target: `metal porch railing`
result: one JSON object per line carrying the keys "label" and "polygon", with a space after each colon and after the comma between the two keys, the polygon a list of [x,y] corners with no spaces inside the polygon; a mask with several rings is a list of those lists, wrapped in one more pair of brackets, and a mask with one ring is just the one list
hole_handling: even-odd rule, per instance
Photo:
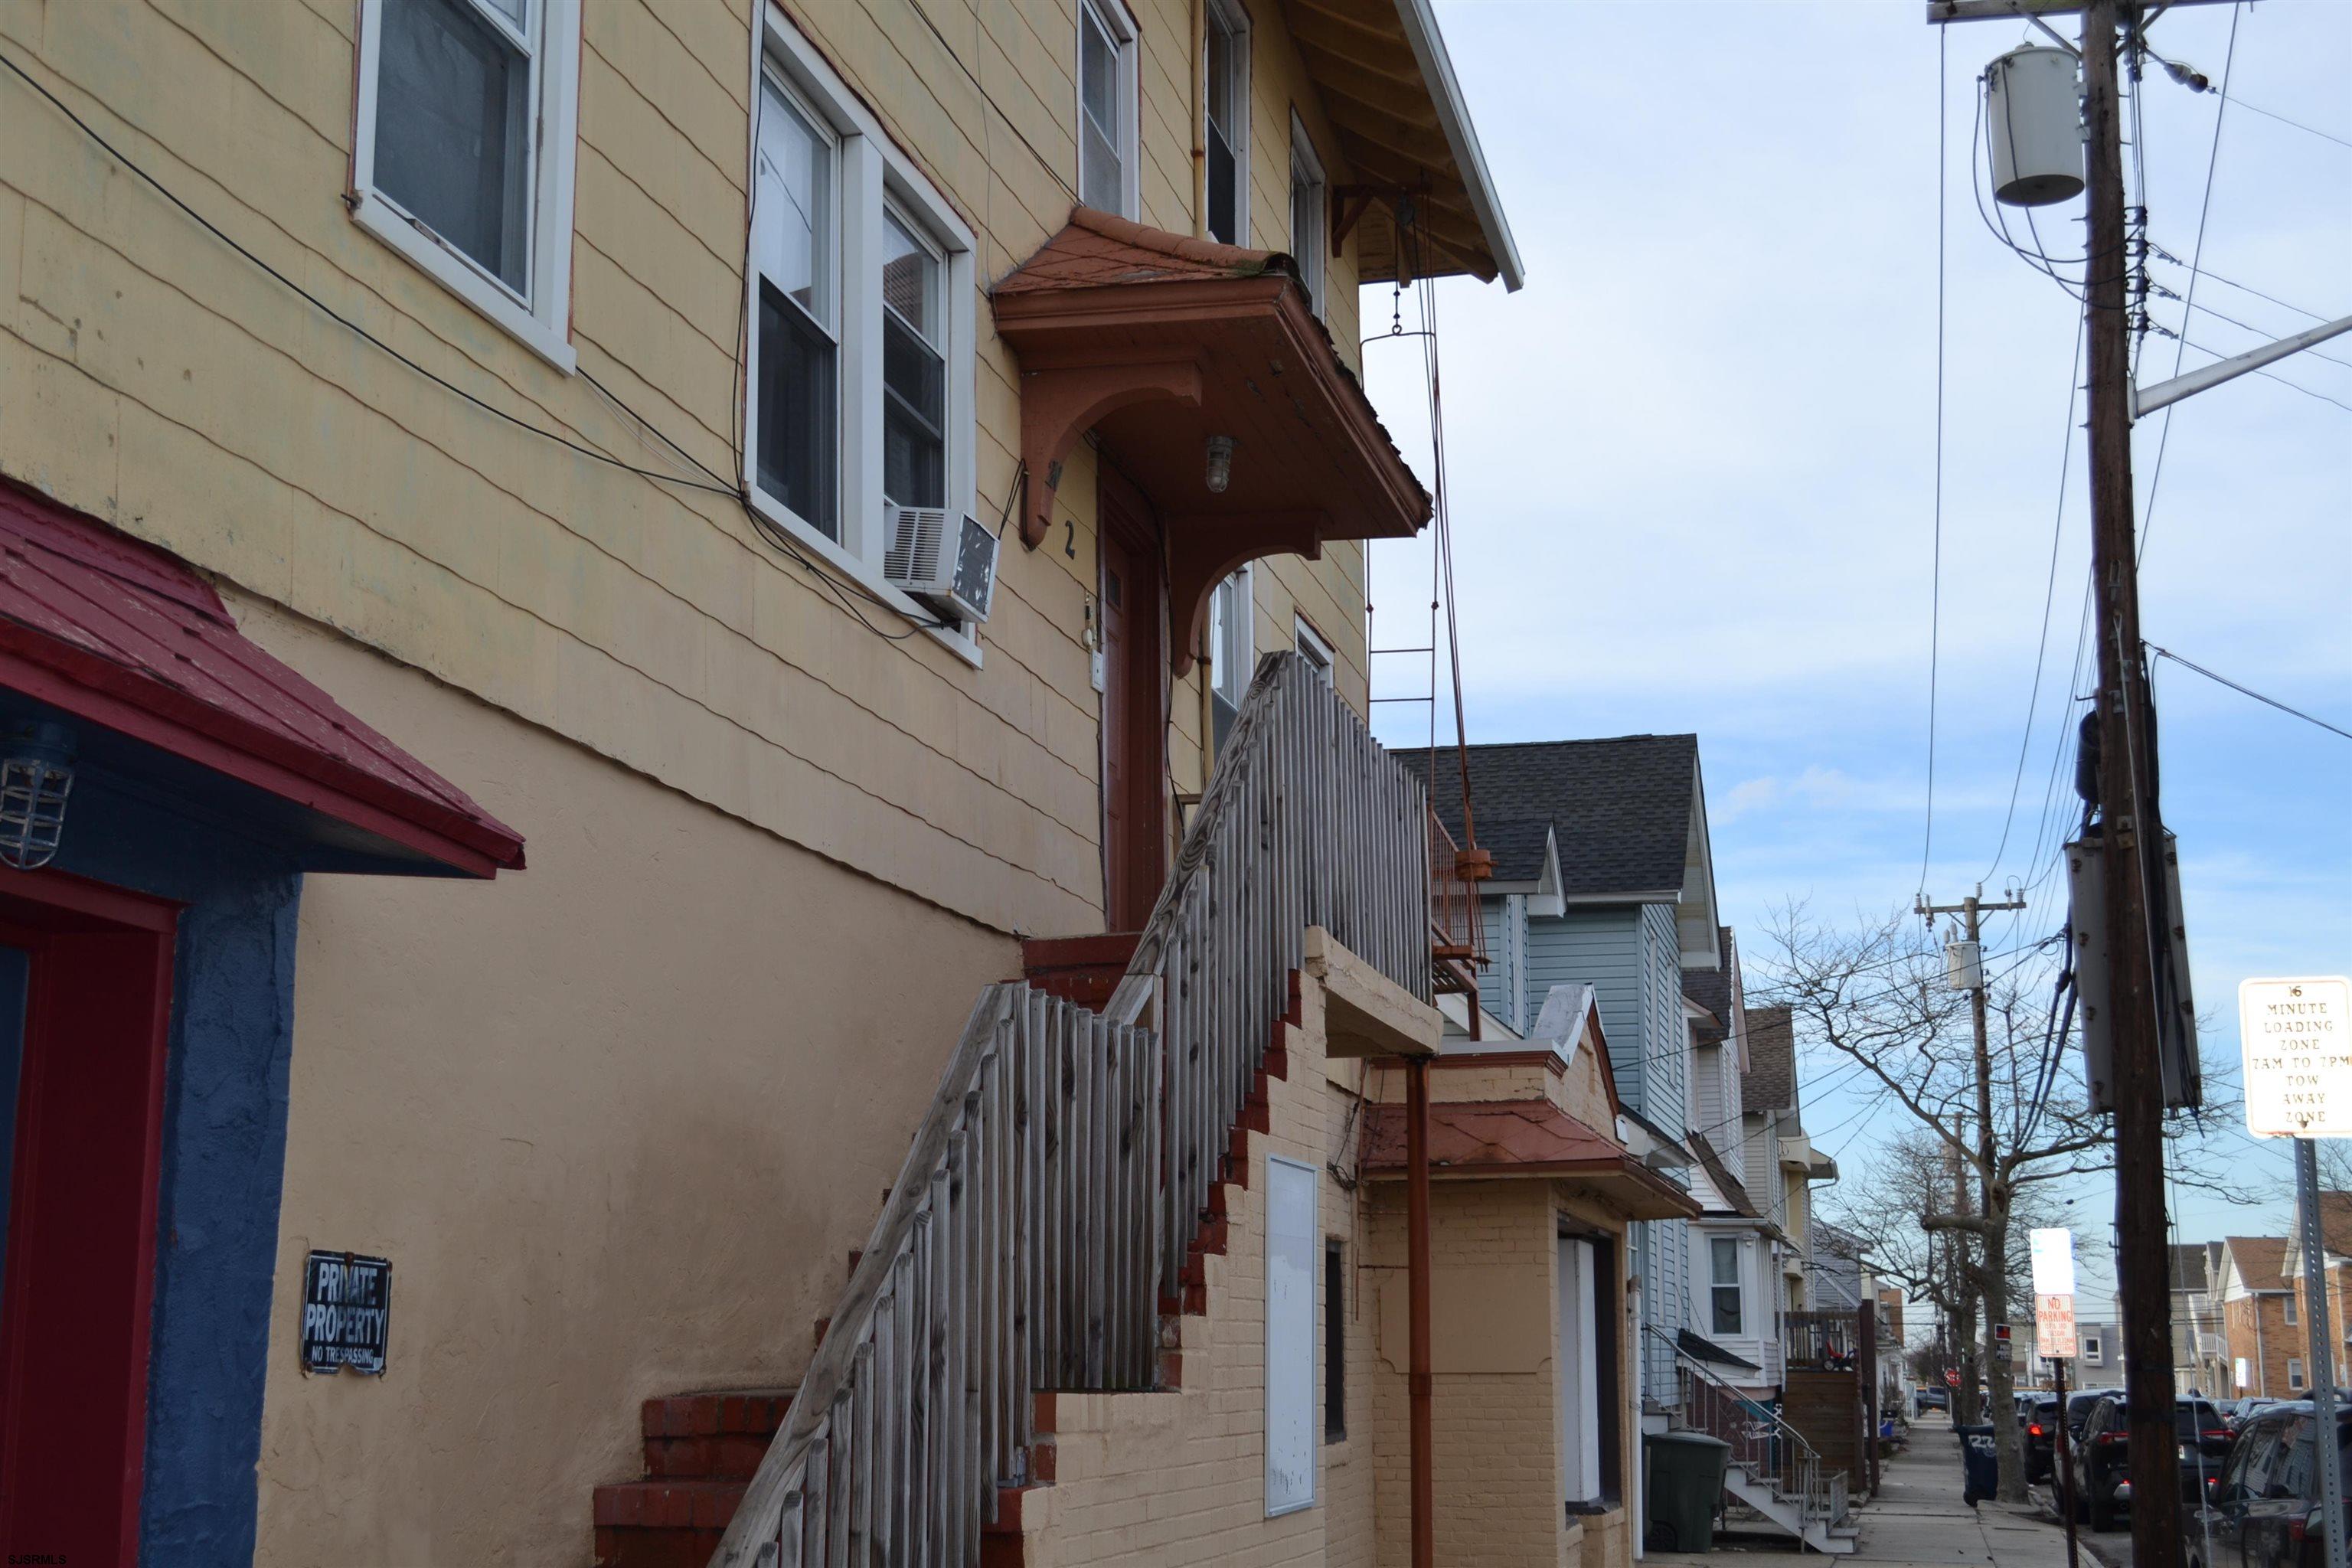
{"label": "metal porch railing", "polygon": [[1767,1483],[1776,1495],[1797,1505],[1803,1521],[1844,1524],[1849,1510],[1847,1474],[1825,1471],[1821,1457],[1809,1441],[1767,1405],[1744,1393],[1685,1352],[1654,1325],[1644,1324],[1644,1331],[1673,1347],[1681,1379],[1683,1405],[1677,1415],[1683,1426],[1721,1439],[1731,1446],[1730,1462],[1746,1469],[1752,1479]]}

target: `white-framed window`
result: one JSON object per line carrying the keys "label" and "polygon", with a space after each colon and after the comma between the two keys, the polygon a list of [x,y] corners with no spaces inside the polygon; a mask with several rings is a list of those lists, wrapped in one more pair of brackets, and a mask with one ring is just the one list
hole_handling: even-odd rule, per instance
{"label": "white-framed window", "polygon": [[1333,680],[1334,656],[1331,646],[1302,616],[1295,616],[1294,644],[1296,648],[1328,685]]}
{"label": "white-framed window", "polygon": [[1118,0],[1078,0],[1077,113],[1078,190],[1081,202],[1089,206],[1133,219],[1139,214],[1139,100],[1135,28]]}
{"label": "white-framed window", "polygon": [[2287,1376],[2290,1389],[2298,1390],[2305,1387],[2304,1362],[2298,1358],[2289,1358],[2287,1362]]}
{"label": "white-framed window", "polygon": [[1316,1407],[1317,1265],[1320,1241],[1318,1210],[1320,1173],[1315,1166],[1271,1153],[1266,1157],[1265,1515],[1269,1518],[1313,1506],[1317,1494],[1318,1412]]}
{"label": "white-framed window", "polygon": [[[747,298],[743,479],[761,515],[908,616],[928,625],[938,616],[882,576],[890,505],[941,507],[952,517],[974,510],[975,242],[968,226],[801,33],[771,6],[754,79],[753,184]],[[975,663],[979,646],[969,627],[933,627],[945,644]]]}
{"label": "white-framed window", "polygon": [[357,223],[567,374],[577,363],[569,340],[572,216],[580,16],[577,0],[361,0],[351,210]]}
{"label": "white-framed window", "polygon": [[1246,13],[1233,0],[1206,0],[1203,32],[1203,145],[1206,152],[1206,227],[1211,237],[1226,244],[1248,245],[1250,89],[1250,36]]}
{"label": "white-framed window", "polygon": [[1253,569],[1246,563],[1213,589],[1208,610],[1209,676],[1213,721],[1213,746],[1221,751],[1254,674],[1254,630]]}
{"label": "white-framed window", "polygon": [[2095,1362],[2100,1360],[2102,1355],[2100,1337],[2095,1335],[2083,1335],[2081,1339],[2081,1353],[2084,1360]]}
{"label": "white-framed window", "polygon": [[2284,1297],[2284,1324],[2290,1327],[2299,1326],[2299,1303],[2297,1296],[2292,1290]]}
{"label": "white-framed window", "polygon": [[1711,1330],[1714,1333],[1737,1336],[1742,1334],[1744,1320],[1738,1240],[1733,1237],[1709,1237]]}
{"label": "white-framed window", "polygon": [[1294,110],[1292,115],[1289,198],[1290,249],[1315,312],[1318,317],[1324,312],[1328,235],[1328,188],[1324,168],[1306,128]]}
{"label": "white-framed window", "polygon": [[1560,1443],[1560,1484],[1564,1500],[1572,1507],[1597,1502],[1602,1497],[1601,1396],[1597,1351],[1599,1311],[1595,1248],[1591,1241],[1561,1236],[1556,1241],[1556,1295],[1559,1315],[1556,1373],[1559,1399]]}

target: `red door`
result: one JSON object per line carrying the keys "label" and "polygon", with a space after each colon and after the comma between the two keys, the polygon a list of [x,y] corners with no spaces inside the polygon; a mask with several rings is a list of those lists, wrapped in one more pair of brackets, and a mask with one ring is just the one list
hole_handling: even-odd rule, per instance
{"label": "red door", "polygon": [[0,1296],[0,1551],[79,1564],[132,1564],[138,1553],[163,1091],[176,907],[59,874],[0,870],[0,947],[21,952],[25,983]]}
{"label": "red door", "polygon": [[1162,630],[1164,593],[1157,525],[1140,494],[1106,466],[1099,489],[1102,624],[1106,672],[1102,721],[1106,922],[1110,931],[1138,931],[1145,924],[1164,879],[1167,863],[1166,657]]}

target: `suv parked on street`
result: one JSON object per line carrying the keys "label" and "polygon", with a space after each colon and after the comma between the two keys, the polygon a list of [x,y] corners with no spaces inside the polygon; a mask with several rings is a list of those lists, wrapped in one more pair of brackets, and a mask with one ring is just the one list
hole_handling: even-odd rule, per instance
{"label": "suv parked on street", "polygon": [[[2124,1399],[2119,1394],[2097,1397],[2087,1413],[2072,1454],[2072,1473],[2067,1479],[2065,1502],[2095,1531],[2111,1530],[2131,1503],[2132,1489],[2128,1466],[2128,1438]],[[2204,1398],[2180,1398],[2174,1405],[2179,1456],[2189,1462],[2224,1453],[2232,1438],[2218,1407]],[[2195,1483],[2184,1476],[2185,1489]]]}
{"label": "suv parked on street", "polygon": [[[2201,1498],[2192,1493],[2183,1497],[2183,1544],[2189,1568],[2314,1568],[2326,1561],[2314,1441],[2315,1413],[2309,1402],[2267,1404],[2249,1417],[2221,1459],[2219,1472]],[[2336,1458],[2348,1492],[2352,1485],[2352,1408],[2338,1413]]]}
{"label": "suv parked on street", "polygon": [[2053,1475],[2058,1403],[2053,1395],[2038,1398],[2028,1409],[2023,1418],[2025,1477],[2029,1483],[2051,1479]]}

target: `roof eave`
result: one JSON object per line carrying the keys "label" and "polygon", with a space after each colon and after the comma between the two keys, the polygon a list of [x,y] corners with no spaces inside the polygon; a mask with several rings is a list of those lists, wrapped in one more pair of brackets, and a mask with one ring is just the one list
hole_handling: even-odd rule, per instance
{"label": "roof eave", "polygon": [[1507,291],[1517,291],[1525,283],[1522,265],[1429,0],[1396,0],[1401,26],[1432,95],[1433,104],[1481,231]]}

